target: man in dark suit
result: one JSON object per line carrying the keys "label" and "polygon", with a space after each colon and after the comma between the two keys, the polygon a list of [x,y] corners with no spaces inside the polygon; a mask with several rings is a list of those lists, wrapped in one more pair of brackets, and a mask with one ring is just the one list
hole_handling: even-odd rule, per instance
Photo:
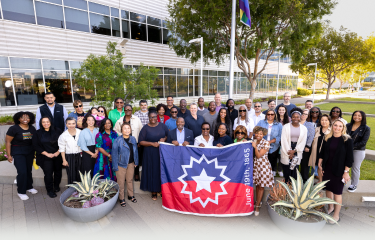
{"label": "man in dark suit", "polygon": [[184,128],[185,122],[184,118],[180,117],[178,117],[176,122],[177,128],[174,129],[170,131],[168,135],[167,142],[176,145],[174,146],[178,146],[181,144],[182,146],[193,145],[194,143],[194,136],[193,131],[186,128]]}

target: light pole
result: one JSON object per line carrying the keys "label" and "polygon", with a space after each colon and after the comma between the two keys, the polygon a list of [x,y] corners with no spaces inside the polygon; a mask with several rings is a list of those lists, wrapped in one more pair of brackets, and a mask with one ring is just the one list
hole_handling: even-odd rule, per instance
{"label": "light pole", "polygon": [[203,81],[203,37],[198,38],[194,39],[193,39],[189,41],[190,45],[192,43],[200,43],[201,45],[201,72],[200,81],[199,86],[200,84],[199,96],[202,97],[203,95],[203,85],[202,87]]}
{"label": "light pole", "polygon": [[314,83],[313,86],[314,84],[313,91],[313,100],[312,100],[314,104],[315,90],[315,85],[316,79],[317,67],[317,63],[310,63],[306,65],[309,66],[314,66],[315,65]]}

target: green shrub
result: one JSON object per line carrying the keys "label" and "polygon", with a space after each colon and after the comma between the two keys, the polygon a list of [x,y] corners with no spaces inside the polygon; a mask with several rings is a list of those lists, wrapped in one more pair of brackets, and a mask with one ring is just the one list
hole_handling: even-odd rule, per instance
{"label": "green shrub", "polygon": [[13,120],[13,116],[11,115],[3,115],[5,116],[0,116],[0,124],[14,124]]}
{"label": "green shrub", "polygon": [[301,96],[308,96],[312,94],[312,91],[307,89],[299,88],[297,88],[297,94]]}
{"label": "green shrub", "polygon": [[362,85],[363,88],[367,88],[372,87],[373,83],[371,82],[363,82]]}

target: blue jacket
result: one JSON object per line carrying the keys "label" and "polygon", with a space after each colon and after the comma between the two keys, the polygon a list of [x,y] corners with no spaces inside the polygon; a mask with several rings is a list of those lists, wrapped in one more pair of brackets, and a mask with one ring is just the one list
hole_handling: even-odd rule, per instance
{"label": "blue jacket", "polygon": [[[130,150],[129,146],[124,139],[122,135],[118,136],[113,143],[112,150],[112,167],[113,171],[118,171],[118,166],[122,167],[123,168],[127,168],[127,167],[129,160],[130,154]],[[134,164],[138,166],[139,160],[137,145],[137,142],[135,138],[136,137],[130,136],[130,143],[132,143],[133,147],[132,152],[133,150],[134,160]]]}
{"label": "blue jacket", "polygon": [[[270,144],[270,148],[269,153],[273,153],[275,151],[280,147],[280,143],[282,130],[282,124],[278,122],[274,121],[271,132],[264,136],[264,139],[267,140],[268,134],[272,134],[270,136],[270,140],[275,139],[276,139],[276,142]],[[269,124],[268,124],[267,120],[262,120],[258,122],[257,126],[259,126],[268,130],[268,128]]]}
{"label": "blue jacket", "polygon": [[[194,136],[193,131],[185,127],[184,129],[185,135],[184,141],[188,141],[189,143],[189,145],[194,145]],[[176,140],[177,142],[177,134],[178,128],[172,129],[174,130],[169,131],[167,139],[167,143],[171,143]]]}

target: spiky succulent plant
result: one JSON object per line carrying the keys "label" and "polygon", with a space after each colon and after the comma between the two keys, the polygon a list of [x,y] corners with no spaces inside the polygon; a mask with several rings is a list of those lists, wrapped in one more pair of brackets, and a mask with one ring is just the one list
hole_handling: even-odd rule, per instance
{"label": "spiky succulent plant", "polygon": [[288,208],[291,210],[289,216],[286,216],[295,220],[304,215],[314,215],[318,216],[322,218],[326,221],[330,220],[331,221],[337,223],[333,217],[325,213],[316,210],[319,206],[323,206],[327,204],[340,204],[335,201],[329,198],[322,197],[318,194],[324,187],[328,181],[324,181],[314,185],[314,176],[311,176],[305,184],[304,184],[300,173],[297,170],[297,180],[291,177],[292,188],[291,190],[285,182],[278,181],[284,188],[289,196],[285,200],[281,200],[272,205],[272,207],[280,206]]}

